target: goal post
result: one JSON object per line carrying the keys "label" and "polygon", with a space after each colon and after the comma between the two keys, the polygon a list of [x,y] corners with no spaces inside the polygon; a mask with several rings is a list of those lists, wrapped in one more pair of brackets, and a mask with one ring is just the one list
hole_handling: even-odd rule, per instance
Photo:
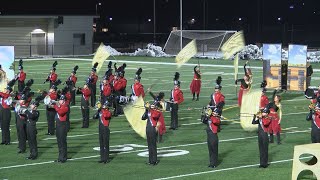
{"label": "goal post", "polygon": [[193,40],[196,40],[198,53],[197,56],[199,56],[220,57],[221,51],[220,49],[224,42],[228,40],[233,34],[237,32],[237,31],[215,30],[174,30],[176,31],[171,31],[171,32],[165,44],[164,48],[164,52],[171,55],[176,55],[180,52],[181,48],[181,40],[182,42],[182,48],[186,45]]}

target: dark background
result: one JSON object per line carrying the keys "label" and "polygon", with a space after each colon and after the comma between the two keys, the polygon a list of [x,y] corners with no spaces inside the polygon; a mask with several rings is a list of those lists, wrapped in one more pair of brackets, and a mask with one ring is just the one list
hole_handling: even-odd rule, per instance
{"label": "dark background", "polygon": [[[307,44],[310,47],[320,47],[320,4],[319,0],[223,0],[219,1],[213,0],[183,0],[183,29],[204,30],[244,30],[246,38],[246,43],[283,43],[284,47],[291,43]],[[59,0],[51,1],[25,1],[1,0],[0,5],[1,15],[97,15],[96,21],[96,32],[94,38],[95,42],[121,43],[150,42],[154,42],[160,45],[164,44],[172,28],[180,26],[180,0],[156,0],[156,29],[155,27],[156,37],[153,36],[154,31],[153,0],[101,0],[63,1]],[[102,28],[107,28],[108,32],[102,32]],[[193,24],[190,19],[195,19]]]}

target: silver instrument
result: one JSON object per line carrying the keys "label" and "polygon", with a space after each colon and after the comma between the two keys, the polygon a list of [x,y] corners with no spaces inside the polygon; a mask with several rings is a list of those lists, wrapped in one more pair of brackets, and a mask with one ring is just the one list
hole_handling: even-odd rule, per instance
{"label": "silver instrument", "polygon": [[21,103],[17,103],[15,106],[15,112],[18,114],[25,114],[25,113],[28,109],[25,107],[23,107],[19,104]]}
{"label": "silver instrument", "polygon": [[51,100],[51,99],[49,95],[47,95],[44,99],[44,104],[47,105],[57,104],[58,102],[59,101]]}
{"label": "silver instrument", "polygon": [[13,101],[12,97],[9,96],[6,100],[3,101],[9,106],[11,105]]}

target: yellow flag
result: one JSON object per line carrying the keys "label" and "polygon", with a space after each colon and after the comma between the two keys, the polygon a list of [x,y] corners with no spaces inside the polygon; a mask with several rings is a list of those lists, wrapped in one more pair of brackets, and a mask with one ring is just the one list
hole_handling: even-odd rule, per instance
{"label": "yellow flag", "polygon": [[98,63],[97,72],[98,74],[100,70],[103,65],[104,61],[110,56],[110,54],[107,50],[105,45],[102,43],[101,43],[96,52],[92,62],[92,67],[97,61]]}
{"label": "yellow flag", "polygon": [[240,51],[244,48],[245,44],[244,36],[242,31],[239,31],[234,34],[225,42],[221,48],[222,52],[223,52],[224,56],[225,59],[229,59],[232,55]]}
{"label": "yellow flag", "polygon": [[124,113],[128,122],[129,122],[134,131],[138,134],[145,139],[146,139],[146,128],[147,120],[141,120],[142,117],[145,112],[144,103],[142,96],[140,96],[134,103],[130,104],[127,105],[124,109]]}
{"label": "yellow flag", "polygon": [[234,60],[234,71],[235,71],[234,75],[234,79],[237,80],[238,70],[238,65],[239,57],[238,53],[237,53]]}
{"label": "yellow flag", "polygon": [[178,67],[179,68],[188,61],[195,55],[197,54],[197,49],[196,42],[197,41],[193,40],[185,46],[178,54],[175,59],[176,62]]}
{"label": "yellow flag", "polygon": [[249,131],[251,132],[257,130],[257,126],[256,124],[252,124],[253,115],[257,113],[259,110],[260,101],[262,92],[260,89],[255,89],[243,94],[242,99],[241,107],[240,112],[240,123],[242,127],[245,131]]}

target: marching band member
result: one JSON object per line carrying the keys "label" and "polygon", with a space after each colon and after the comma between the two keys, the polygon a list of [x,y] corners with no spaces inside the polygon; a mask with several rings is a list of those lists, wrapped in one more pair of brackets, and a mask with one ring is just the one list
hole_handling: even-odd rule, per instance
{"label": "marching band member", "polygon": [[5,92],[0,92],[0,96],[2,100],[1,99],[2,108],[0,116],[1,116],[1,122],[2,136],[2,140],[1,144],[8,145],[10,144],[10,125],[11,117],[10,104],[8,104],[7,100],[10,96],[11,91],[12,93],[12,88],[9,86],[8,85],[5,89]]}
{"label": "marching band member", "polygon": [[260,159],[260,163],[259,168],[267,168],[269,164],[268,163],[268,144],[269,146],[268,131],[269,126],[271,123],[271,118],[267,115],[269,115],[270,111],[267,107],[260,112],[263,112],[259,115],[254,115],[252,122],[252,124],[258,124],[258,140]]}
{"label": "marching band member", "polygon": [[24,90],[25,84],[24,82],[26,78],[26,74],[23,70],[23,61],[24,60],[20,59],[19,64],[19,72],[16,76],[16,80],[18,80],[18,91],[21,92],[22,92],[23,88]]}
{"label": "marching band member", "polygon": [[[48,126],[48,131],[47,135],[54,135],[55,125],[55,118],[56,112],[54,108],[53,109],[51,105],[47,105],[46,110],[46,114]],[[50,97],[50,99],[56,101],[58,97],[57,94],[57,87],[53,85],[50,89],[48,94]]]}
{"label": "marching band member", "polygon": [[178,126],[178,105],[182,103],[184,100],[183,93],[180,88],[180,81],[178,80],[180,76],[181,75],[177,72],[175,73],[174,82],[174,88],[175,89],[171,90],[171,94],[170,101],[172,102],[171,105],[171,125],[169,129],[176,130],[177,130]]}
{"label": "marching band member", "polygon": [[98,63],[95,63],[93,67],[90,75],[88,80],[88,84],[91,92],[91,107],[94,107],[96,103],[96,84],[98,80],[98,77],[96,73],[96,69],[98,65]]}
{"label": "marching band member", "polygon": [[[123,71],[119,71],[115,77],[115,80],[113,82],[113,86],[114,92],[116,97],[125,96],[126,96],[126,89],[127,81],[124,77],[124,73]],[[114,116],[117,116],[123,113],[122,107],[119,104],[119,100],[118,102],[117,98],[114,98],[114,102],[113,104],[115,109],[114,110]]]}
{"label": "marching band member", "polygon": [[217,108],[221,110],[222,112],[223,107],[225,104],[225,97],[221,92],[222,87],[221,85],[222,79],[219,75],[218,78],[216,80],[215,92],[210,96],[210,101],[208,105],[211,109]]}
{"label": "marching band member", "polygon": [[251,83],[252,77],[251,69],[247,68],[246,68],[248,61],[247,61],[244,66],[244,70],[245,74],[243,79],[237,79],[235,82],[236,85],[238,81],[239,82],[241,83],[241,84],[238,97],[238,106],[240,107],[242,102],[242,98],[243,94],[248,92],[249,91],[251,87]]}
{"label": "marching band member", "polygon": [[109,101],[109,96],[110,96],[112,92],[111,85],[109,84],[107,79],[104,79],[101,86],[100,90],[101,92],[100,91],[101,95],[101,103],[104,104],[104,102]]}
{"label": "marching band member", "polygon": [[139,68],[134,79],[134,83],[131,87],[132,91],[132,97],[133,99],[137,99],[140,96],[142,96],[143,99],[145,95],[143,85],[140,83],[141,79],[142,68]]}
{"label": "marching band member", "polygon": [[146,110],[142,117],[142,120],[147,120],[146,131],[147,136],[147,140],[149,156],[149,160],[148,164],[151,165],[156,165],[160,162],[157,159],[157,132],[159,127],[159,123],[158,123],[160,116],[160,111],[158,110],[160,107],[161,106],[159,102],[155,102],[157,103],[150,105],[150,107],[146,106]]}
{"label": "marching band member", "polygon": [[320,143],[320,97],[319,95],[316,99],[316,105],[313,107],[309,106],[312,115],[306,120],[312,120],[311,123],[311,139],[312,143]]}
{"label": "marching band member", "polygon": [[108,101],[105,101],[99,114],[100,118],[99,127],[99,133],[100,151],[100,161],[97,162],[101,163],[105,163],[105,164],[109,162],[109,147],[110,131],[109,126],[111,118],[111,112],[110,112],[108,107],[109,105]]}
{"label": "marching band member", "polygon": [[199,99],[199,96],[201,88],[201,78],[200,65],[194,67],[194,77],[190,85],[190,89],[193,96],[193,99],[191,100],[195,100],[195,94],[197,94],[197,98],[196,101],[200,100]]}
{"label": "marching band member", "polygon": [[82,114],[83,122],[82,128],[88,128],[89,126],[89,100],[91,95],[91,91],[88,86],[88,84],[84,84],[84,85],[82,89],[80,87],[77,91],[77,94],[82,94],[81,101],[81,110]]}
{"label": "marching band member", "polygon": [[70,103],[72,99],[72,96],[70,92],[69,86],[65,86],[61,92],[61,95],[59,96],[64,95],[66,98],[65,102],[68,107],[67,117],[66,122],[67,132],[69,132],[70,128],[70,113],[71,109],[70,107]]}
{"label": "marching band member", "polygon": [[63,95],[61,95],[58,103],[57,103],[52,107],[55,109],[56,113],[55,119],[56,123],[56,134],[59,152],[58,160],[55,160],[55,162],[59,162],[64,163],[67,161],[67,127],[66,122],[68,109],[69,109],[67,104],[65,103],[66,97]]}
{"label": "marching band member", "polygon": [[269,103],[269,100],[267,96],[266,95],[266,91],[267,91],[265,87],[266,87],[267,83],[266,81],[263,81],[260,87],[262,88],[262,94],[260,100],[260,104],[259,108],[262,113],[262,110],[266,108]]}
{"label": "marching band member", "polygon": [[[18,153],[25,153],[26,149],[26,142],[27,138],[26,135],[27,129],[26,131],[27,121],[26,123],[27,119],[25,118],[27,118],[25,114],[19,111],[15,111],[17,119],[17,130],[19,146],[19,150]],[[28,95],[26,94],[22,94],[20,100],[19,99],[20,109],[27,109],[28,107],[26,100],[28,99]]]}
{"label": "marching band member", "polygon": [[165,112],[166,111],[165,104],[166,103],[164,99],[165,94],[162,92],[161,92],[156,96],[151,92],[151,88],[149,88],[148,87],[147,92],[149,92],[150,96],[153,97],[155,103],[156,102],[160,102],[160,104],[162,107],[162,111],[160,111],[160,116],[159,120],[160,124],[158,131],[158,138],[159,136],[158,142],[161,143],[163,142],[163,135],[165,134],[166,130],[166,128],[164,118],[163,112]]}
{"label": "marching band member", "polygon": [[277,138],[277,144],[279,145],[281,144],[280,137],[281,126],[280,125],[282,118],[281,97],[280,95],[276,95],[277,91],[278,90],[274,90],[272,98],[272,102],[269,103],[268,107],[270,110],[270,112],[269,117],[270,115],[273,119],[269,128],[270,138],[270,143],[273,143],[274,141],[274,134],[276,134]]}
{"label": "marching band member", "polygon": [[49,75],[48,76],[44,83],[49,81],[50,83],[49,88],[51,88],[54,84],[55,86],[55,84],[57,80],[58,76],[55,72],[56,70],[56,66],[59,64],[57,63],[59,62],[55,61],[52,66],[52,68]]}
{"label": "marching band member", "polygon": [[207,124],[208,126],[206,130],[207,134],[207,142],[209,154],[209,159],[210,163],[208,166],[208,167],[213,168],[217,167],[218,163],[218,146],[219,142],[218,138],[219,126],[221,122],[220,118],[222,113],[221,109],[215,107],[211,114],[203,123]]}
{"label": "marching band member", "polygon": [[[39,100],[41,99],[38,99],[37,100],[38,96],[35,101],[31,103],[30,107],[31,108],[25,111],[27,121],[26,125],[28,142],[30,150],[30,154],[28,158],[27,156],[27,159],[34,160],[38,157],[37,137],[37,132],[36,123],[38,120],[40,114],[37,108],[39,105],[39,101],[36,101]],[[41,95],[40,98],[42,99]]]}
{"label": "marching band member", "polygon": [[112,85],[114,79],[114,75],[112,73],[113,69],[112,68],[112,61],[109,61],[108,68],[108,69],[105,74],[106,78],[108,82],[108,83]]}
{"label": "marching band member", "polygon": [[71,73],[71,74],[67,80],[66,79],[66,83],[68,86],[69,90],[71,94],[71,105],[75,105],[75,93],[76,95],[75,91],[76,83],[77,82],[76,71],[77,71],[79,67],[80,66],[76,65]]}

